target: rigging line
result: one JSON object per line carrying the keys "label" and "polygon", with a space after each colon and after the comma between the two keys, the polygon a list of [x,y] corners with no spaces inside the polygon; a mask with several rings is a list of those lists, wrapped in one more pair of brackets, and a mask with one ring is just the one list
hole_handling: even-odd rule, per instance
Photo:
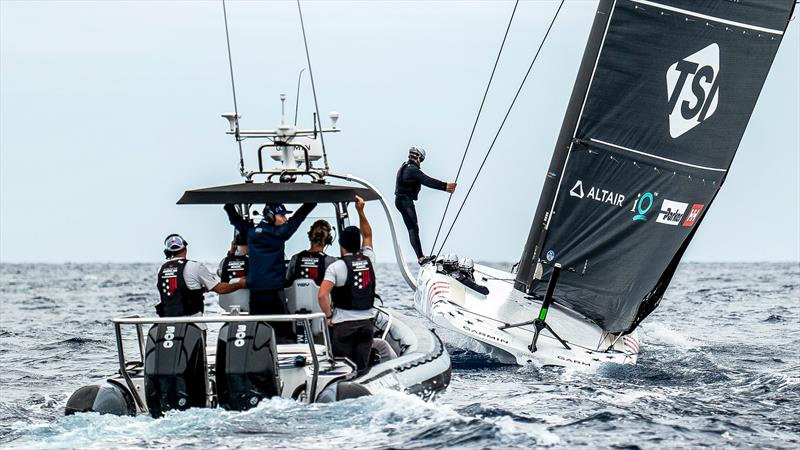
{"label": "rigging line", "polygon": [[304,23],[300,0],[297,0],[297,4],[303,37],[304,44],[312,90],[316,115],[316,120],[319,126],[320,132],[320,138],[323,154],[323,159],[326,172],[329,171],[329,167],[326,150],[324,139],[324,134],[322,131],[322,125],[319,110],[315,85],[309,50]]}
{"label": "rigging line", "polygon": [[233,98],[234,108],[235,139],[237,141],[240,158],[240,174],[244,177],[245,171],[242,144],[240,136],[239,118],[234,77],[229,32],[226,8],[225,0],[222,0],[223,11],[225,27],[227,50],[228,57]]}
{"label": "rigging line", "polygon": [[564,0],[561,0],[558,8],[543,38],[525,75],[501,123],[499,128],[492,141],[475,176],[472,181],[466,195],[463,200],[448,230],[436,255],[438,257],[451,233],[467,201],[484,166],[512,110],[515,103],[518,98],[527,79],[530,74],[543,46],[546,41],[553,26],[564,4]]}
{"label": "rigging line", "polygon": [[[494,76],[511,26],[520,0],[516,0],[513,10],[511,15],[499,50],[488,82],[485,89],[476,117],[460,162],[454,182],[457,182],[461,172],[483,108]],[[431,248],[431,255],[433,253],[439,238],[442,227],[453,196],[452,192],[448,198],[433,244]]]}

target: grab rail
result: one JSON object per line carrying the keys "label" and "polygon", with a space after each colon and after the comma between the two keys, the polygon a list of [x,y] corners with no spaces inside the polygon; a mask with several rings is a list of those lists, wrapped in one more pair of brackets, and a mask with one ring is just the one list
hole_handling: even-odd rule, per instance
{"label": "grab rail", "polygon": [[387,317],[387,321],[385,329],[381,337],[381,339],[385,339],[389,332],[394,319],[393,320],[393,315],[387,310],[383,308],[378,306],[374,306],[375,309],[381,313],[385,314]]}
{"label": "grab rail", "polygon": [[332,173],[328,173],[328,176],[355,182],[375,192],[378,196],[385,213],[390,229],[397,263],[400,269],[404,279],[410,288],[415,292],[417,288],[416,280],[406,265],[402,249],[399,244],[392,215],[383,195],[376,187],[369,182],[365,180],[350,174],[344,175],[339,175]]}

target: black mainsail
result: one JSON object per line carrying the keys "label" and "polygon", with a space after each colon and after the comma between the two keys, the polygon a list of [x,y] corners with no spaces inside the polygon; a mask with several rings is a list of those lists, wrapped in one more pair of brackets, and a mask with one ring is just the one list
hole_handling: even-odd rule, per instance
{"label": "black mainsail", "polygon": [[657,306],[697,228],[723,184],[791,16],[795,0],[654,0],[601,0],[518,271],[515,288],[536,295],[544,294],[551,264],[559,263],[570,271],[562,272],[555,294],[556,301],[579,312],[610,332],[630,332]]}

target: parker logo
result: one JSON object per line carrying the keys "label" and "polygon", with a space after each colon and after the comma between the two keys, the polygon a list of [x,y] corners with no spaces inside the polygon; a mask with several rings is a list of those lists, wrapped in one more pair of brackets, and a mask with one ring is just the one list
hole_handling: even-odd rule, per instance
{"label": "parker logo", "polygon": [[676,138],[682,135],[712,116],[718,106],[719,88],[719,46],[714,43],[668,67],[666,75],[667,91],[669,112],[669,125],[671,138]]}
{"label": "parker logo", "polygon": [[682,225],[684,227],[692,227],[695,223],[699,217],[701,212],[704,207],[704,204],[693,204],[689,212],[686,217],[686,219]]}
{"label": "parker logo", "polygon": [[586,194],[584,191],[582,180],[578,180],[569,193],[571,197],[576,197],[580,199],[587,198],[617,206],[622,207],[625,197],[623,194],[619,194],[608,190],[591,186]]}
{"label": "parker logo", "polygon": [[662,202],[660,211],[656,220],[656,222],[675,226],[680,224],[684,217],[688,204],[665,199]]}

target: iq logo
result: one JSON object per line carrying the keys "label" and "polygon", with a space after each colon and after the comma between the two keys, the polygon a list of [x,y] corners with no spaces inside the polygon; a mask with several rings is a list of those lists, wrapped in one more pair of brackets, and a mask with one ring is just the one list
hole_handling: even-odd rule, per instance
{"label": "iq logo", "polygon": [[669,121],[670,137],[675,138],[681,136],[713,115],[718,105],[719,89],[719,47],[715,42],[701,50],[671,65],[667,70],[666,79],[669,114]]}
{"label": "iq logo", "polygon": [[647,214],[652,207],[654,202],[654,197],[659,195],[658,193],[646,192],[646,193],[637,195],[637,200],[635,201],[631,211],[635,213],[632,219],[634,222],[641,221],[648,221]]}

